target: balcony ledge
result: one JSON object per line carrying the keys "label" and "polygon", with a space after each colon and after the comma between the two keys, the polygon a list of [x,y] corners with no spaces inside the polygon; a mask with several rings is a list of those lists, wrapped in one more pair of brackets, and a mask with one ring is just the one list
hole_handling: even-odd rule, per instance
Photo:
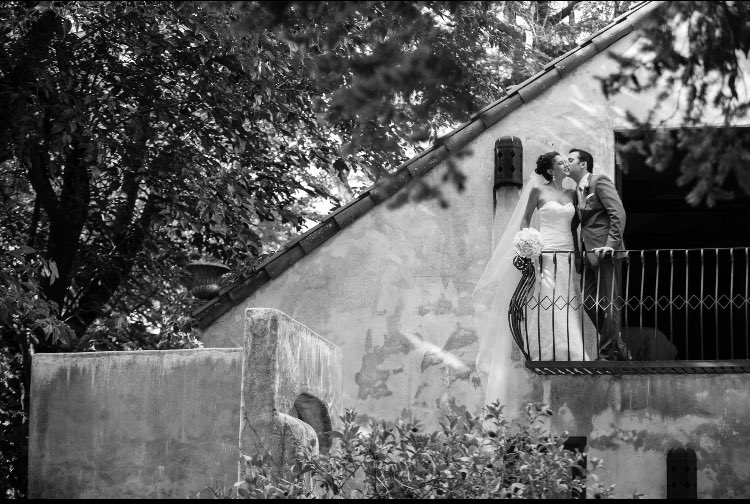
{"label": "balcony ledge", "polygon": [[670,361],[617,361],[609,362],[587,361],[552,361],[548,362],[526,361],[526,368],[540,375],[575,375],[579,376],[608,375],[676,374],[733,374],[750,372],[750,360],[725,360],[721,361],[681,360],[674,360]]}

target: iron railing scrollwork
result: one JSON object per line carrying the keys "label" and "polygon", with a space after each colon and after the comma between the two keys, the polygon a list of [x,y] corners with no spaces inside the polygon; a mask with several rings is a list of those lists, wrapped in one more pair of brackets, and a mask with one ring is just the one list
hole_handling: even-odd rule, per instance
{"label": "iron railing scrollwork", "polygon": [[[570,357],[572,341],[585,349],[583,360],[596,360],[599,356],[597,331],[592,331],[589,317],[593,312],[616,317],[619,334],[635,361],[677,361],[714,362],[750,360],[750,247],[731,248],[657,249],[622,251],[616,267],[606,270],[619,277],[617,282],[602,282],[601,268],[579,269],[572,265],[571,257],[576,257],[578,265],[585,259],[580,251],[543,251],[539,259],[515,257],[512,262],[522,275],[510,301],[508,319],[512,336],[527,361],[547,362],[562,361],[579,362],[580,358]],[[592,282],[596,291],[587,293],[583,286],[587,281]],[[608,292],[600,292],[600,285],[605,286]],[[540,292],[535,286],[546,285]],[[595,275],[593,281],[586,276]]]}
{"label": "iron railing scrollwork", "polygon": [[528,298],[534,285],[535,279],[535,267],[530,259],[516,255],[513,261],[514,266],[521,271],[522,277],[512,296],[508,314],[509,322],[512,334],[515,341],[527,360],[531,357],[524,343],[523,335],[526,331],[521,327],[525,322],[525,312]]}

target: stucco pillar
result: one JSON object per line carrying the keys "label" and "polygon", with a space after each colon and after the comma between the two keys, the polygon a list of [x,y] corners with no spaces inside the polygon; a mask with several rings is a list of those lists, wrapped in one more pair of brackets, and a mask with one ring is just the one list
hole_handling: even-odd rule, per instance
{"label": "stucco pillar", "polygon": [[[240,458],[237,479],[244,478],[245,464],[243,455],[248,456],[269,454],[276,471],[288,470],[293,463],[296,450],[302,446],[310,446],[316,453],[318,449],[318,436],[333,428],[342,410],[342,350],[277,309],[251,308],[246,310],[240,409],[241,409],[239,442]],[[300,420],[311,410],[297,411],[295,404],[307,404],[312,401],[321,405],[314,419]],[[323,431],[317,433],[311,424]],[[297,401],[300,396],[308,399]]]}

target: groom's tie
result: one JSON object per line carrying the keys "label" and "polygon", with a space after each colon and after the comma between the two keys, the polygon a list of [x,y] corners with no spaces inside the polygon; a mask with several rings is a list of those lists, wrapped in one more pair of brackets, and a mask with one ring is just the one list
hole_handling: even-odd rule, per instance
{"label": "groom's tie", "polygon": [[[579,185],[577,189],[578,193],[578,206],[581,211],[585,208],[585,201],[584,188]],[[583,234],[583,229],[582,214],[581,217],[581,222],[578,234],[578,242],[579,250],[584,250],[584,246],[582,234]]]}
{"label": "groom's tie", "polygon": [[578,200],[578,205],[581,210],[585,208],[585,204],[584,189],[581,185],[578,188],[578,196],[579,202]]}

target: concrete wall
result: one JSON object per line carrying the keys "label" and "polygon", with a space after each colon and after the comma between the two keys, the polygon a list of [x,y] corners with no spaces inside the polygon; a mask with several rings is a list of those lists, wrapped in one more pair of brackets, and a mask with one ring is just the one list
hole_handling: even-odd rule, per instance
{"label": "concrete wall", "polygon": [[278,310],[249,310],[244,348],[57,354],[37,354],[33,356],[29,445],[29,498],[161,498],[212,497],[217,493],[229,495],[240,474],[242,455],[272,454],[278,470],[288,469],[300,444],[329,445],[330,437],[321,434],[337,427],[336,419],[342,412],[342,350]]}
{"label": "concrete wall", "polygon": [[29,462],[29,498],[184,498],[198,494],[209,496],[206,486],[219,490],[232,487],[237,476],[242,349],[189,350],[68,354],[38,354],[33,357],[32,370]]}
{"label": "concrete wall", "polygon": [[[436,202],[412,204],[393,210],[378,206],[209,326],[202,337],[208,346],[241,346],[245,307],[271,307],[281,309],[344,349],[344,407],[353,407],[364,416],[388,419],[419,418],[431,429],[446,412],[475,411],[483,404],[485,376],[473,368],[477,351],[476,318],[471,293],[517,199],[517,189],[506,189],[499,195],[496,216],[492,207],[493,146],[498,136],[515,135],[523,141],[524,178],[530,177],[537,157],[550,149],[565,152],[577,146],[593,153],[597,172],[614,177],[614,129],[628,127],[623,115],[627,109],[641,116],[655,105],[653,95],[621,95],[609,101],[602,95],[597,75],[605,75],[617,67],[605,54],[599,54],[536,98],[499,122],[474,141],[471,155],[456,161],[467,177],[463,194],[447,188],[450,209],[442,210]],[[512,402],[517,406],[526,401],[546,401],[557,413],[552,425],[588,439],[593,454],[606,460],[606,481],[617,484],[619,495],[629,496],[633,490],[664,498],[666,490],[666,451],[687,442],[698,451],[699,492],[702,497],[747,495],[748,466],[739,456],[750,445],[750,434],[741,414],[750,404],[749,379],[742,375],[711,376],[591,377],[541,377],[526,371],[516,351]],[[619,40],[610,50],[622,54],[635,49],[636,33]],[[445,169],[442,164],[426,176],[430,182],[439,181]]]}
{"label": "concrete wall", "polygon": [[330,445],[331,438],[322,434],[338,427],[338,418],[342,413],[342,350],[280,311],[273,309],[247,309],[246,314],[246,326],[243,352],[245,365],[243,372],[239,448],[244,455],[271,453],[277,472],[286,471],[293,465],[298,447],[310,445],[315,453],[321,448],[326,451]]}
{"label": "concrete wall", "polygon": [[750,378],[746,375],[649,375],[620,377],[534,377],[531,398],[550,404],[555,415],[550,419],[555,431],[588,436],[589,454],[604,460],[604,469],[597,472],[601,481],[615,483],[618,497],[629,498],[634,492],[645,493],[651,498],[666,498],[667,465],[666,454],[672,447],[687,446],[697,451],[698,485],[698,498],[750,498],[750,423],[746,417],[750,406]]}

